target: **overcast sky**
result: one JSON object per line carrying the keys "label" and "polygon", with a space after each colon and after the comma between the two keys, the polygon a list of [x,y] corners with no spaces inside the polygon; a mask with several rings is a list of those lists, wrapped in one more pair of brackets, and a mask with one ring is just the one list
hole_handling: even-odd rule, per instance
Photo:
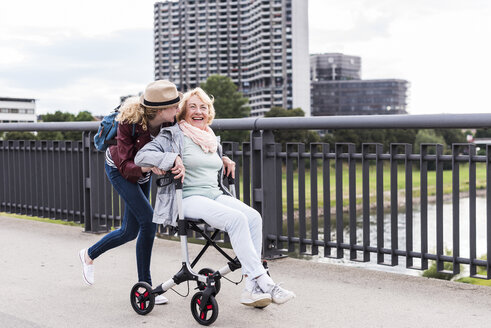
{"label": "overcast sky", "polygon": [[[490,100],[491,86],[488,82],[491,75],[491,0],[309,0],[309,53],[339,52],[362,57],[362,79],[396,78],[409,80],[409,110],[411,114],[491,112]],[[121,95],[139,93],[153,78],[153,0],[126,1],[122,0],[87,0],[83,1],[55,0],[36,1],[32,0],[16,1],[9,0],[0,2],[0,96],[37,98],[37,110],[40,114],[60,110],[75,113],[85,109],[95,114],[106,114],[117,104]]]}

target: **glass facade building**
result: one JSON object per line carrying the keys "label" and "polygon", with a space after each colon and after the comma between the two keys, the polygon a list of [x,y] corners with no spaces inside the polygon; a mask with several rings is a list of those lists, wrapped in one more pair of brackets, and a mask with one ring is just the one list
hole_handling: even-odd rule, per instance
{"label": "glass facade building", "polygon": [[310,59],[311,91],[312,102],[311,113],[314,116],[341,115],[399,114],[407,114],[407,96],[409,84],[406,80],[396,79],[361,80],[361,58],[356,56],[350,56],[338,53],[327,53],[325,54],[311,55]]}
{"label": "glass facade building", "polygon": [[339,115],[402,114],[407,114],[406,108],[407,106],[406,102],[408,87],[408,82],[404,80],[392,79],[383,79],[379,80],[357,80],[335,81],[324,81],[312,82],[311,88],[312,100],[312,116]]}

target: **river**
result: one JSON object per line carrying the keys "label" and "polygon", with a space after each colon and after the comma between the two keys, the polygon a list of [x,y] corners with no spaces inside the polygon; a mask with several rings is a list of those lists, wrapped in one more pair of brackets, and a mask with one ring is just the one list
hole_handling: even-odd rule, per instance
{"label": "river", "polygon": [[[415,275],[421,274],[420,270],[406,269],[405,257],[399,257],[399,266],[393,267],[376,264],[376,253],[371,253],[371,262],[367,263],[362,263],[349,261],[349,251],[345,251],[345,259],[337,259],[325,258],[321,256],[301,256],[316,261],[337,264],[350,265],[385,271],[389,271],[406,274]],[[486,197],[476,197],[476,253],[478,258],[486,254]],[[460,257],[470,258],[469,232],[469,198],[461,198],[460,203]],[[446,202],[443,207],[444,229],[443,241],[445,250],[451,253],[453,249],[453,211],[451,202]],[[428,204],[428,252],[436,254],[436,204]],[[413,250],[419,252],[421,248],[421,222],[420,218],[421,210],[419,205],[414,205],[413,212]],[[405,211],[401,209],[398,218],[398,226],[399,250],[405,250],[406,242],[406,235]],[[391,224],[390,211],[384,214],[384,248],[390,248],[391,244],[390,235]],[[376,229],[376,213],[370,214],[370,235],[371,245],[375,247],[377,238]],[[361,245],[363,240],[362,221],[362,216],[357,216],[357,244]],[[349,226],[345,222],[344,236],[344,242],[349,243]],[[332,222],[332,237],[335,241],[335,222]],[[414,266],[420,266],[420,260],[414,259]],[[390,255],[386,255],[385,261],[390,264]],[[321,228],[319,232],[321,238],[323,232]],[[468,272],[468,266],[464,266],[464,270]],[[335,249],[331,254],[335,255]],[[347,216],[344,221],[348,222]]]}

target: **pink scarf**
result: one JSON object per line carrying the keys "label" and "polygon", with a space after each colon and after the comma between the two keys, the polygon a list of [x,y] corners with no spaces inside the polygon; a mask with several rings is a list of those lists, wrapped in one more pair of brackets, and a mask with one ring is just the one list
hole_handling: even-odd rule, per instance
{"label": "pink scarf", "polygon": [[191,138],[193,142],[200,146],[205,153],[209,152],[213,153],[217,151],[217,140],[215,135],[212,129],[207,126],[205,131],[193,126],[184,120],[181,120],[179,123],[180,128],[187,137]]}

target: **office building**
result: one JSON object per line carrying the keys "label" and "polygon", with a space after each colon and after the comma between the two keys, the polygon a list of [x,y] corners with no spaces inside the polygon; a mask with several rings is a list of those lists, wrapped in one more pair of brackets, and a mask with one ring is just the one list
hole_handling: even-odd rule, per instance
{"label": "office building", "polygon": [[312,104],[311,113],[314,116],[339,115],[363,115],[386,114],[407,114],[407,96],[409,84],[407,80],[395,79],[379,79],[361,80],[361,58],[337,53],[325,53],[327,54],[312,55],[310,59],[311,89]]}
{"label": "office building", "polygon": [[0,97],[0,123],[18,123],[37,122],[35,100],[36,99],[20,98]]}
{"label": "office building", "polygon": [[312,81],[323,81],[346,80],[361,80],[361,57],[345,55],[340,53],[329,53],[327,54],[316,54],[310,56],[310,71]]}
{"label": "office building", "polygon": [[340,115],[364,115],[387,114],[407,114],[406,107],[406,101],[408,86],[408,82],[404,80],[392,79],[383,79],[379,80],[355,80],[333,81],[324,81],[312,82],[312,116]]}
{"label": "office building", "polygon": [[154,6],[155,79],[167,79],[173,81],[181,90],[185,91],[198,86],[213,74],[229,76],[248,100],[252,116],[261,116],[273,106],[288,108],[301,107],[308,115],[310,111],[309,57],[308,50],[308,0],[181,0],[157,2]]}

